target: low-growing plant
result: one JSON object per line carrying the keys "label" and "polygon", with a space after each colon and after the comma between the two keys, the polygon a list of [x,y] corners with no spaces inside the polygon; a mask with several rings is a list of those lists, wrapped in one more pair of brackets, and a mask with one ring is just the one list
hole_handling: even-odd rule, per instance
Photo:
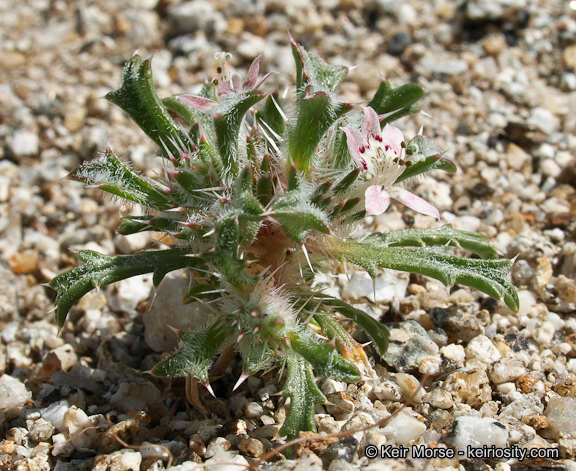
{"label": "low-growing plant", "polygon": [[[234,348],[243,358],[243,371],[237,384],[263,369],[278,365],[287,367],[283,393],[290,398],[290,409],[280,433],[291,438],[301,431],[314,431],[314,409],[326,400],[316,383],[316,375],[353,383],[371,374],[371,365],[363,348],[338,321],[342,317],[351,319],[366,332],[380,356],[387,350],[388,331],[384,325],[358,309],[313,287],[316,273],[332,271],[336,263],[357,265],[374,277],[384,268],[416,273],[438,279],[449,287],[457,283],[478,289],[517,310],[518,296],[507,279],[512,261],[499,259],[484,235],[457,230],[448,225],[435,229],[371,234],[360,240],[349,237],[365,217],[385,212],[392,197],[417,212],[439,219],[437,208],[402,187],[405,181],[435,169],[454,172],[455,166],[421,133],[409,141],[390,122],[419,111],[417,102],[425,93],[416,83],[395,88],[383,80],[371,101],[361,108],[346,102],[337,93],[348,72],[347,67],[330,65],[292,41],[296,70],[295,98],[290,102],[261,87],[270,74],[258,79],[260,56],[253,61],[244,80],[226,73],[225,52],[216,79],[204,85],[199,94],[159,98],[153,85],[150,61],[134,55],[125,66],[121,87],[106,96],[128,114],[156,144],[168,168],[163,178],[149,179],[137,173],[107,148],[101,156],[71,171],[70,177],[144,208],[144,215],[122,217],[118,233],[126,235],[144,231],[158,231],[169,234],[171,243],[167,249],[140,252],[132,255],[110,256],[83,249],[76,256],[84,263],[55,277],[49,285],[56,290],[56,322],[62,327],[71,308],[88,291],[137,275],[152,273],[155,286],[171,271],[185,269],[191,276],[191,287],[184,300],[174,298],[174,303],[198,301],[206,304],[207,326],[199,331],[178,331],[179,347],[155,366],[151,373],[162,378],[187,377],[189,389],[203,383],[210,391],[210,369],[216,355]],[[454,255],[452,245],[474,253],[480,258],[465,258]]]}

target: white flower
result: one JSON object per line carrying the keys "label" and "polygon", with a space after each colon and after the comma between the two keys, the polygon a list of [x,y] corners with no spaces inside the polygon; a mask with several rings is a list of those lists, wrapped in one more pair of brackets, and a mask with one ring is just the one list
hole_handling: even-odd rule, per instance
{"label": "white flower", "polygon": [[348,148],[352,157],[357,165],[365,171],[364,178],[371,183],[365,190],[366,216],[383,214],[388,208],[390,203],[390,198],[394,198],[410,208],[423,214],[440,218],[438,210],[426,201],[405,189],[394,185],[395,181],[411,163],[405,160],[405,147],[403,134],[399,129],[388,124],[381,131],[379,118],[375,110],[366,106],[361,130],[347,126],[341,128],[346,135]]}

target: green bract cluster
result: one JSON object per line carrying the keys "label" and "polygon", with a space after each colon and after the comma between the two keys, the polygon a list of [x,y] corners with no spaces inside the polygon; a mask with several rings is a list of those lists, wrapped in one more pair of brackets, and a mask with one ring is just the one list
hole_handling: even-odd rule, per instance
{"label": "green bract cluster", "polygon": [[[337,94],[348,69],[331,65],[293,41],[292,48],[297,67],[295,100],[288,103],[276,94],[259,90],[268,75],[258,80],[260,57],[253,62],[244,81],[235,75],[226,76],[224,60],[216,79],[205,85],[198,96],[184,95],[160,99],[154,89],[150,64],[135,54],[125,66],[122,86],[106,97],[125,111],[157,145],[169,168],[165,178],[153,180],[140,175],[120,160],[109,147],[100,157],[75,169],[70,177],[145,208],[142,216],[123,217],[118,231],[123,235],[144,231],[159,231],[168,234],[173,245],[167,249],[122,256],[109,256],[86,250],[77,254],[83,264],[57,276],[49,285],[57,291],[56,320],[62,326],[71,307],[88,291],[136,275],[151,273],[156,286],[169,271],[184,269],[194,273],[192,287],[182,302],[210,302],[218,313],[203,331],[179,331],[179,345],[173,354],[159,362],[151,372],[158,377],[185,377],[208,386],[214,356],[234,348],[243,358],[243,372],[239,382],[264,368],[286,364],[287,374],[283,393],[291,398],[290,410],[280,434],[292,437],[305,430],[314,430],[313,416],[315,405],[326,400],[314,381],[316,375],[354,383],[372,372],[364,350],[339,323],[338,316],[349,318],[364,329],[381,355],[386,352],[388,333],[385,327],[364,312],[312,288],[315,273],[330,270],[334,261],[355,264],[374,276],[383,267],[431,276],[450,286],[457,283],[479,289],[516,310],[519,298],[507,279],[511,266],[510,260],[499,259],[485,237],[446,226],[433,230],[406,230],[394,233],[375,233],[359,241],[348,236],[364,216],[385,212],[391,197],[424,214],[439,216],[432,202],[426,202],[397,184],[411,177],[436,169],[453,172],[456,168],[421,134],[405,143],[401,131],[389,124],[398,118],[420,111],[416,103],[425,93],[415,83],[394,88],[384,80],[366,107],[356,109]],[[463,258],[453,255],[448,246],[459,246],[481,258]]]}

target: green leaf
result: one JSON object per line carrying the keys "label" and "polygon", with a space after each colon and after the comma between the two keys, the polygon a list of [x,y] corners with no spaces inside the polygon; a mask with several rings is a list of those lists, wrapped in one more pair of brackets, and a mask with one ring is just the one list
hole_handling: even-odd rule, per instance
{"label": "green leaf", "polygon": [[385,326],[372,317],[367,314],[363,311],[353,307],[347,303],[338,299],[324,294],[318,293],[314,297],[321,301],[323,305],[338,312],[347,318],[352,320],[363,329],[373,342],[378,352],[381,356],[385,354],[388,348],[389,338],[389,331]]}
{"label": "green leaf", "polygon": [[428,246],[444,246],[449,245],[463,248],[479,255],[483,258],[487,258],[492,259],[497,258],[497,252],[490,244],[488,238],[482,234],[454,229],[449,223],[437,229],[409,229],[395,232],[385,233],[375,233],[368,236],[365,241],[369,242],[374,241],[383,247],[415,246],[419,247]]}
{"label": "green leaf", "polygon": [[120,225],[117,232],[121,235],[128,235],[140,232],[149,231],[168,232],[172,233],[177,232],[178,228],[179,219],[163,218],[159,218],[147,216],[129,216],[127,217],[122,217],[120,221]]}
{"label": "green leaf", "polygon": [[93,289],[100,288],[121,280],[146,273],[154,273],[153,278],[154,285],[157,286],[168,272],[187,267],[200,267],[204,266],[199,258],[191,256],[188,250],[179,248],[173,249],[141,252],[133,255],[117,256],[111,256],[88,250],[78,251],[77,256],[84,264],[62,273],[51,280],[49,286],[57,291],[55,306],[56,319],[59,326],[63,325],[70,309],[80,298]]}
{"label": "green leaf", "polygon": [[196,301],[205,299],[212,300],[220,298],[222,296],[222,292],[215,287],[214,285],[206,283],[199,283],[192,286],[184,296],[183,301],[182,299],[183,304],[188,304]]}
{"label": "green leaf", "polygon": [[301,195],[297,192],[290,192],[277,199],[273,205],[271,215],[280,223],[287,235],[299,244],[303,243],[308,232],[312,230],[316,230],[327,235],[330,230],[324,213],[310,204],[300,200]]}
{"label": "green leaf", "polygon": [[427,159],[415,163],[411,166],[406,168],[406,170],[396,179],[395,184],[399,183],[405,180],[435,169],[443,170],[450,173],[455,173],[457,169],[454,163],[450,160],[439,155],[436,155],[425,158]]}
{"label": "green leaf", "polygon": [[250,276],[245,270],[247,265],[245,261],[239,258],[239,249],[241,245],[241,233],[238,214],[233,214],[224,218],[215,225],[216,235],[215,251],[203,254],[202,258],[214,266],[224,279],[238,290],[242,292],[248,287],[254,285],[258,280],[258,276]]}
{"label": "green leaf", "polygon": [[325,92],[320,91],[313,94],[306,93],[302,98],[297,101],[297,115],[291,122],[289,131],[291,138],[288,145],[290,159],[300,171],[308,172],[312,158],[321,139],[335,121],[344,114],[352,109],[354,105],[336,102],[333,97]]}
{"label": "green leaf", "polygon": [[403,108],[394,113],[393,113],[381,121],[381,126],[383,127],[387,124],[391,123],[405,116],[419,113],[421,110],[420,105],[414,104],[407,107]]}
{"label": "green leaf", "polygon": [[366,354],[362,346],[355,340],[351,336],[338,321],[332,313],[325,311],[314,313],[314,319],[328,338],[334,339],[337,347],[342,356],[356,365],[361,364],[365,366],[369,363]]}
{"label": "green leaf", "polygon": [[334,346],[322,341],[318,340],[314,332],[308,329],[303,329],[289,332],[290,344],[293,350],[298,353],[310,363],[319,375],[347,382],[355,382],[360,380],[360,375],[358,370],[352,363],[341,356]]}
{"label": "green leaf", "polygon": [[311,365],[300,356],[293,356],[291,355],[287,357],[287,378],[282,391],[287,396],[291,398],[289,413],[280,431],[280,436],[287,436],[289,440],[297,438],[299,431],[316,431],[314,419],[315,409],[316,405],[324,403],[326,399],[316,384],[313,371]]}
{"label": "green leaf", "polygon": [[417,135],[406,145],[406,158],[411,164],[396,180],[397,183],[420,174],[436,169],[444,170],[451,173],[455,173],[457,169],[453,162],[446,158],[442,157],[442,153],[435,143],[421,135]]}
{"label": "green leaf", "polygon": [[338,90],[348,71],[347,67],[327,65],[317,54],[309,53],[300,45],[292,40],[292,49],[297,68],[296,117],[291,120],[289,131],[290,138],[288,146],[290,161],[294,163],[299,170],[308,172],[312,158],[320,141],[332,124],[340,117],[353,108],[351,104],[341,102],[335,94]]}
{"label": "green leaf", "polygon": [[357,179],[360,173],[360,168],[356,168],[351,171],[340,180],[335,186],[333,190],[335,195],[339,195],[347,191],[350,187]]}
{"label": "green leaf", "polygon": [[389,123],[405,115],[414,113],[419,111],[419,106],[412,107],[415,103],[423,97],[425,93],[421,87],[416,84],[406,84],[393,89],[389,81],[382,81],[375,95],[368,105],[374,109],[379,115],[397,111],[380,123],[383,128],[386,123]]}
{"label": "green leaf", "polygon": [[345,133],[341,129],[341,127],[349,123],[341,118],[337,125],[335,125],[334,133],[330,142],[330,163],[334,168],[345,169],[351,168],[352,158],[347,145],[347,138]]}
{"label": "green leaf", "polygon": [[[187,150],[188,144],[188,137],[180,129],[163,105],[155,90],[152,77],[151,60],[143,61],[139,55],[135,54],[127,63],[124,69],[122,84],[120,88],[107,94],[106,98],[127,112],[136,123],[159,147],[165,157],[173,156],[178,160],[182,152]],[[167,148],[168,154],[164,153]]]}
{"label": "green leaf", "polygon": [[296,79],[298,93],[307,86],[312,85],[312,93],[320,90],[334,93],[338,91],[349,70],[344,66],[332,65],[328,64],[316,54],[307,52],[302,46],[294,41],[291,42],[294,59],[295,58],[297,73]]}
{"label": "green leaf", "polygon": [[242,369],[245,374],[251,375],[256,373],[270,365],[275,360],[276,354],[268,341],[262,341],[258,334],[247,333],[242,340],[239,349],[242,353],[243,363]]}
{"label": "green leaf", "polygon": [[255,117],[265,134],[277,145],[280,143],[280,139],[276,136],[282,136],[286,128],[285,113],[284,111],[285,105],[284,101],[275,94],[268,96],[265,102],[262,110],[255,113]]}
{"label": "green leaf", "polygon": [[81,181],[91,186],[129,201],[158,210],[165,210],[172,207],[168,192],[160,188],[153,182],[140,176],[125,165],[117,158],[109,147],[101,157],[85,163],[73,170],[69,175],[70,179]]}
{"label": "green leaf", "polygon": [[162,104],[168,109],[176,113],[180,116],[191,126],[195,124],[200,121],[202,114],[190,106],[186,104],[176,97],[168,97],[163,99],[162,100]]}
{"label": "green leaf", "polygon": [[238,142],[241,124],[247,111],[266,96],[263,92],[257,91],[243,91],[239,93],[229,93],[219,107],[219,112],[214,117],[214,127],[216,135],[217,145],[220,152],[223,167],[224,177],[224,181],[229,184],[233,182],[238,175],[239,167]]}
{"label": "green leaf", "polygon": [[199,332],[183,331],[179,332],[180,341],[176,350],[173,354],[157,363],[152,370],[152,374],[158,377],[165,378],[171,378],[191,375],[197,378],[204,384],[209,381],[208,370],[215,354],[219,351],[222,346],[235,329],[230,324],[226,324],[222,319],[219,319],[208,328]]}
{"label": "green leaf", "polygon": [[513,263],[508,259],[488,260],[468,259],[455,256],[446,255],[443,249],[438,247],[400,248],[389,247],[374,239],[360,241],[350,241],[333,250],[335,254],[340,259],[349,261],[365,269],[371,276],[376,277],[378,268],[388,268],[413,273],[417,273],[437,279],[449,288],[457,283],[477,289],[489,295],[498,300],[503,300],[512,311],[518,311],[519,302],[516,290],[507,279]]}

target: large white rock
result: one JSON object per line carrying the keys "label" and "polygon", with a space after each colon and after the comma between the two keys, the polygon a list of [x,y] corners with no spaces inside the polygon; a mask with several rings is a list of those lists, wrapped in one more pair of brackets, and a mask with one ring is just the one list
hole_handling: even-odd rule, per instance
{"label": "large white rock", "polygon": [[508,439],[508,432],[505,426],[496,420],[489,418],[482,418],[466,416],[457,417],[451,442],[455,446],[457,450],[466,451],[468,446],[475,448],[489,447],[494,446],[498,448],[502,448],[506,447]]}
{"label": "large white rock", "polygon": [[198,330],[207,325],[212,315],[208,309],[199,303],[182,304],[183,297],[188,292],[190,285],[189,279],[180,272],[174,272],[167,275],[158,287],[150,307],[142,319],[145,327],[145,339],[148,345],[154,350],[160,352],[172,350],[177,346],[178,337],[170,327],[182,330]]}
{"label": "large white rock", "polygon": [[354,273],[351,277],[349,282],[344,285],[342,292],[342,297],[353,300],[359,300],[366,298],[373,302],[388,302],[395,298],[400,299],[404,299],[409,282],[409,275],[391,270],[383,270],[381,274],[374,280],[366,273],[360,272]]}
{"label": "large white rock", "polygon": [[110,299],[110,307],[115,311],[121,311],[129,313],[134,313],[139,302],[148,298],[153,285],[151,273],[122,280],[116,284],[116,291]]}
{"label": "large white rock", "polygon": [[25,385],[17,379],[7,374],[0,376],[0,411],[5,412],[12,412],[16,411],[26,403],[32,396],[31,392],[27,390]]}
{"label": "large white rock", "polygon": [[559,432],[573,433],[576,432],[576,399],[569,397],[551,397],[543,414],[547,416],[549,425],[546,431],[547,436],[556,439],[558,436]]}
{"label": "large white rock", "polygon": [[403,412],[401,412],[388,423],[382,430],[382,432],[388,440],[393,441],[399,445],[405,445],[419,438],[426,430],[426,426],[415,418]]}
{"label": "large white rock", "polygon": [[14,132],[10,145],[12,151],[16,157],[29,156],[38,154],[39,148],[39,138],[37,133],[32,132],[24,130],[19,130]]}

